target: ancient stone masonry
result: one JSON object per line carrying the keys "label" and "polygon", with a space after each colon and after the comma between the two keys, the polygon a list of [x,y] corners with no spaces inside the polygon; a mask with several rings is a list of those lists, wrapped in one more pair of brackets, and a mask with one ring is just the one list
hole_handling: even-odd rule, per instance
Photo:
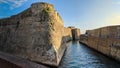
{"label": "ancient stone masonry", "polygon": [[80,29],[74,28],[76,29],[72,29],[72,36],[73,40],[79,40],[80,38]]}
{"label": "ancient stone masonry", "polygon": [[81,42],[98,51],[102,53],[115,59],[120,61],[120,26],[107,26],[109,27],[98,28],[100,29],[88,30],[87,29],[86,34],[80,36],[80,42]]}
{"label": "ancient stone masonry", "polygon": [[80,38],[80,29],[73,27],[75,26],[69,26],[71,27],[67,27],[71,29],[72,35],[72,39],[75,40],[79,40]]}
{"label": "ancient stone masonry", "polygon": [[[39,3],[35,3],[31,5],[31,7],[17,15],[12,16],[8,18],[2,19],[0,19],[0,51],[6,53],[8,53],[15,56],[33,61],[40,63],[49,65],[58,66],[61,59],[63,55],[66,48],[66,42],[72,40],[72,29],[70,28],[64,28],[64,24],[61,17],[60,16],[54,9],[53,5],[51,4],[41,2]],[[75,29],[75,31],[74,31],[77,36],[77,37],[75,36],[76,39],[80,34],[80,32],[79,29]],[[79,31],[79,34],[76,34],[78,33]],[[76,32],[77,30],[77,33]]]}

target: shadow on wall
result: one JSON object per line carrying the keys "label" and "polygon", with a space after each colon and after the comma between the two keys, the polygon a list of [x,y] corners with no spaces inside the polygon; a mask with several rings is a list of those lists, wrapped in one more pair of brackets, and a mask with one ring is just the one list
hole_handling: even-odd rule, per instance
{"label": "shadow on wall", "polygon": [[80,36],[80,42],[81,42],[94,49],[108,56],[120,61],[120,38],[119,40],[120,34],[120,26],[119,25],[117,26],[110,26],[97,29],[92,30],[88,30],[87,29],[86,34]]}
{"label": "shadow on wall", "polygon": [[67,44],[66,46],[67,42],[72,41],[72,37],[69,35],[65,36],[63,36],[61,41],[61,45],[58,51],[58,58],[61,62],[61,60],[64,54],[65,50],[67,46]]}
{"label": "shadow on wall", "polygon": [[72,36],[72,40],[79,40],[80,38],[80,29],[75,28],[71,30]]}

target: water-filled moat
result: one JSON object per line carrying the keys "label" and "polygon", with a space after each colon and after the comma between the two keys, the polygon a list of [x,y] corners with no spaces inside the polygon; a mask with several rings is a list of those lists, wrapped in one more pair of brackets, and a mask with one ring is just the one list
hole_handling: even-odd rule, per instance
{"label": "water-filled moat", "polygon": [[118,62],[107,57],[89,48],[82,44],[81,44],[77,41],[71,41],[73,42],[69,42],[69,43],[64,56],[60,65],[59,68],[119,68],[120,67],[120,63],[118,63]]}

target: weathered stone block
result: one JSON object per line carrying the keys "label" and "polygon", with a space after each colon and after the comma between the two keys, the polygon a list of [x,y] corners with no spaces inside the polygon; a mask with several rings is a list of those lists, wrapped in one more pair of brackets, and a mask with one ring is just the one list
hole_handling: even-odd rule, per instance
{"label": "weathered stone block", "polygon": [[74,28],[72,28],[72,34],[73,40],[79,40],[80,38],[80,29]]}
{"label": "weathered stone block", "polygon": [[66,42],[73,39],[72,38],[71,29],[67,28],[64,28],[64,24],[61,17],[60,16],[54,9],[53,5],[47,3],[43,3],[44,2],[40,3],[35,3],[31,5],[31,7],[21,13],[17,15],[15,15],[9,18],[3,19],[0,20],[0,51],[8,53],[13,55],[19,57],[33,61],[40,63],[51,65],[58,66],[61,59],[66,48]]}
{"label": "weathered stone block", "polygon": [[[83,39],[80,40],[81,42],[86,44],[86,42],[88,46],[95,49],[96,50],[102,53],[115,59],[120,61],[120,26],[119,25],[117,26],[110,26],[97,29],[93,30],[89,30],[85,32],[87,33],[85,35],[81,35],[81,38]],[[85,40],[86,39],[88,40]]]}

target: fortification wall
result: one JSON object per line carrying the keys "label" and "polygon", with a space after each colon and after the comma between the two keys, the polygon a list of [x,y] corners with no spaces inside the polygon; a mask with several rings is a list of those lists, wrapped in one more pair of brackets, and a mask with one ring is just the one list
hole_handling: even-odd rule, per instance
{"label": "fortification wall", "polygon": [[80,29],[74,28],[72,30],[72,34],[73,40],[79,40],[80,38]]}
{"label": "fortification wall", "polygon": [[60,16],[54,9],[53,5],[47,3],[43,3],[43,2],[41,3],[35,3],[31,5],[31,7],[17,15],[15,15],[9,18],[1,19],[0,20],[0,51],[6,53],[8,53],[17,57],[23,58],[26,59],[37,62],[49,65],[58,66],[61,59],[63,55],[66,48],[66,42],[72,40],[71,28],[64,28],[64,24],[61,17]]}
{"label": "fortification wall", "polygon": [[94,49],[108,56],[120,61],[120,41],[119,34],[120,34],[119,30],[120,26],[107,26],[109,27],[105,27],[93,30],[90,30],[86,32],[88,34],[82,35],[81,34],[80,41],[81,42]]}

